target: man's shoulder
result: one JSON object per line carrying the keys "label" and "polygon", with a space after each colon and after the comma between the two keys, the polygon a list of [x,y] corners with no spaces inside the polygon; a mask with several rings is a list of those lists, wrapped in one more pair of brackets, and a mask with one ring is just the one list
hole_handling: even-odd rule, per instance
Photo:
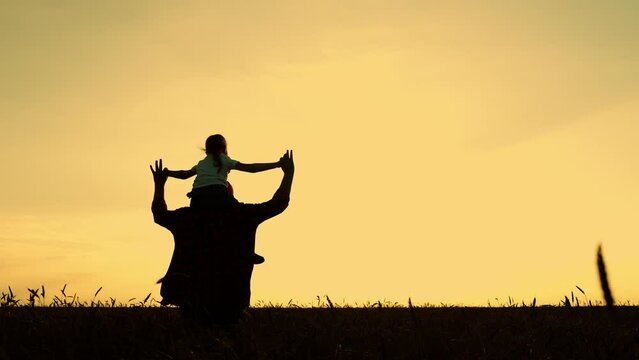
{"label": "man's shoulder", "polygon": [[288,205],[288,201],[280,197],[274,196],[273,198],[267,201],[259,203],[238,203],[235,209],[238,217],[250,218],[255,217],[261,219],[266,215],[270,215],[273,216],[280,212]]}
{"label": "man's shoulder", "polygon": [[193,216],[194,214],[193,209],[192,209],[188,207],[182,207],[172,210],[166,210],[165,215],[171,218],[176,219],[185,219]]}
{"label": "man's shoulder", "polygon": [[249,211],[248,212],[255,210],[253,209],[268,207],[277,207],[283,204],[288,204],[289,200],[288,196],[283,196],[277,192],[276,192],[271,199],[263,202],[257,203],[247,203],[239,202],[237,203],[238,207],[238,211],[243,212]]}
{"label": "man's shoulder", "polygon": [[254,204],[250,203],[243,203],[239,202],[222,210],[211,211],[205,210],[194,209],[190,207],[183,207],[176,209],[167,211],[173,218],[191,219],[195,220],[197,219],[213,221],[221,221],[233,223],[247,221],[256,215],[260,214],[264,209],[268,202]]}

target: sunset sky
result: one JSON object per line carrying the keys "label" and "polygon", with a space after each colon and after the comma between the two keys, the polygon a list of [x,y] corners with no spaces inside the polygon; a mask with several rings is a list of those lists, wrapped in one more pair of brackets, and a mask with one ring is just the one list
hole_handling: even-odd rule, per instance
{"label": "sunset sky", "polygon": [[[603,243],[612,288],[617,300],[639,304],[639,1],[378,1],[65,1],[2,1],[0,26],[0,291],[25,294],[27,288],[44,284],[51,295],[66,283],[69,290],[89,300],[102,285],[101,298],[142,298],[150,292],[159,300],[158,278],[165,274],[173,247],[172,234],[154,223],[150,209],[153,187],[149,164],[160,157],[170,169],[188,169],[202,158],[205,137],[219,132],[228,139],[230,157],[246,163],[275,161],[288,149],[295,150],[296,172],[289,209],[259,226],[256,249],[267,260],[253,271],[252,301],[307,303],[326,294],[335,302],[387,301],[476,305],[506,302],[509,296],[520,302],[557,303],[579,285],[593,301],[601,299],[595,264],[596,245]],[[281,181],[280,169],[257,174],[230,172],[237,199],[256,203],[269,199]],[[166,201],[171,209],[187,205],[192,180],[168,180]]]}

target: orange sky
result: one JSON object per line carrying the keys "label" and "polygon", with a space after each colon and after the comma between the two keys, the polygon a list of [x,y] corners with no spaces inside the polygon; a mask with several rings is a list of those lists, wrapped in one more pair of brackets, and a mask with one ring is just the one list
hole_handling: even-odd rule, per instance
{"label": "orange sky", "polygon": [[[287,148],[295,149],[297,170],[290,209],[259,227],[256,249],[267,261],[254,270],[253,300],[311,302],[315,296],[328,294],[335,301],[357,302],[383,300],[484,305],[495,298],[556,303],[578,285],[593,299],[600,298],[595,265],[596,245],[603,242],[613,290],[619,300],[639,302],[637,282],[639,171],[637,140],[639,107],[639,6],[635,2],[545,1],[518,6],[506,1],[435,3],[405,0],[401,1],[245,2],[191,1],[176,3],[113,1],[103,4],[74,1],[9,2],[0,15],[0,160],[4,168],[0,183],[0,287],[22,291],[43,284],[53,290],[65,284],[87,298],[103,285],[101,295],[125,299],[159,293],[155,281],[164,274],[172,251],[172,235],[153,223],[150,211],[152,179],[147,166],[161,156],[169,168],[189,168],[203,156],[199,149],[208,135],[221,132],[228,139],[230,156],[244,162],[275,162]],[[239,200],[256,203],[270,198],[281,178],[279,170],[258,174],[230,173]],[[187,205],[191,181],[170,180],[166,195],[170,209]]]}

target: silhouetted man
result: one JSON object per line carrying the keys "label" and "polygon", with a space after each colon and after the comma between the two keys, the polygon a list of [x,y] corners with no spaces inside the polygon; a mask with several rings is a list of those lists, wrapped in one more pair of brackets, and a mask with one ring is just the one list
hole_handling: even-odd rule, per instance
{"label": "silhouetted man", "polygon": [[164,196],[164,191],[167,175],[161,160],[155,162],[155,168],[151,167],[155,185],[152,209],[155,222],[171,231],[174,237],[175,245],[173,255],[167,273],[161,281],[162,304],[171,304],[179,306],[187,316],[195,317],[207,321],[221,323],[234,323],[250,303],[250,282],[253,269],[253,258],[255,247],[255,234],[260,223],[283,212],[288,205],[294,172],[293,152],[288,150],[280,160],[282,169],[284,174],[280,185],[271,200],[258,204],[250,204],[238,203],[222,210],[211,211],[194,209],[187,207],[168,211]]}

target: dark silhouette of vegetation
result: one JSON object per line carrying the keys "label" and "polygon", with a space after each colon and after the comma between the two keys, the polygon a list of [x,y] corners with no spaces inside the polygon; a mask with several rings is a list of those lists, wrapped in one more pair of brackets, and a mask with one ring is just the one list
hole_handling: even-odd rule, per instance
{"label": "dark silhouette of vegetation", "polygon": [[639,308],[622,306],[612,313],[601,307],[536,307],[506,307],[480,308],[458,307],[424,307],[411,304],[407,307],[380,306],[376,303],[367,307],[350,308],[327,304],[312,308],[278,307],[251,308],[240,323],[231,327],[202,326],[182,316],[178,308],[166,307],[5,307],[0,309],[0,359],[339,359],[471,359],[479,358],[488,359],[617,359],[636,358],[639,353],[638,335]]}
{"label": "dark silhouette of vegetation", "polygon": [[[11,287],[0,293],[0,359],[296,359],[414,359],[433,358],[466,359],[470,358],[529,359],[569,358],[578,359],[639,359],[639,306],[616,306],[614,312],[606,311],[601,301],[591,301],[580,286],[574,286],[583,296],[582,302],[573,290],[555,305],[538,305],[535,297],[529,304],[511,299],[494,307],[460,307],[446,304],[416,306],[409,297],[407,306],[386,301],[351,305],[334,303],[328,296],[317,297],[317,303],[300,306],[291,300],[286,305],[260,303],[244,312],[240,321],[232,325],[206,326],[182,314],[177,307],[159,307],[149,293],[141,302],[132,298],[125,302],[95,300],[103,287],[98,288],[90,302],[81,300],[76,294],[69,295],[66,284],[47,304],[45,287],[28,288],[28,301],[18,300]],[[610,309],[614,303],[607,277],[601,246],[597,250],[597,264],[606,306]]]}
{"label": "dark silhouette of vegetation", "polygon": [[602,247],[603,246],[599,245],[597,253],[597,264],[600,282],[602,290],[606,305],[608,308],[612,308],[614,304],[614,298],[613,298],[609,283],[605,264],[602,252]]}

